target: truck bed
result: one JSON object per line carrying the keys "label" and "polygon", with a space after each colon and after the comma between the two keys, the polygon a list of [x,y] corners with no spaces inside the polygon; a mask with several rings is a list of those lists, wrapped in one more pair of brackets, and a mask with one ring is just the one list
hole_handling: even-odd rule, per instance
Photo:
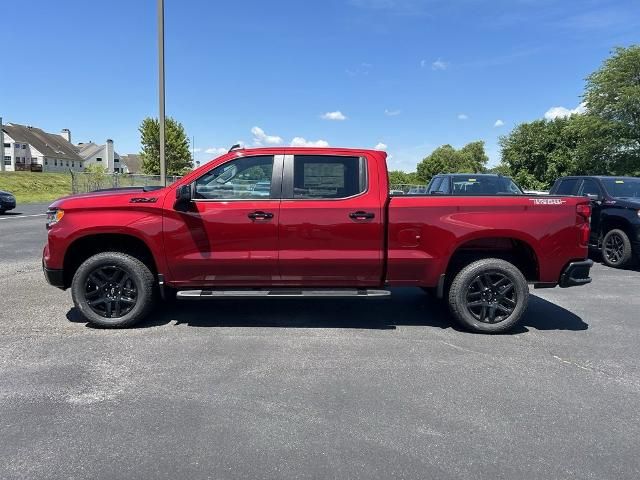
{"label": "truck bed", "polygon": [[587,244],[582,242],[586,223],[577,213],[577,205],[588,205],[588,200],[583,198],[556,196],[539,197],[522,195],[490,196],[393,196],[389,199],[386,213],[388,222],[387,237],[387,261],[386,282],[393,285],[412,285],[432,287],[437,285],[442,274],[450,268],[456,255],[473,255],[474,250],[495,250],[497,256],[511,255],[530,256],[535,263],[535,268],[528,268],[527,279],[533,283],[548,284],[557,284],[563,268],[568,264],[568,259],[584,259],[587,255]]}

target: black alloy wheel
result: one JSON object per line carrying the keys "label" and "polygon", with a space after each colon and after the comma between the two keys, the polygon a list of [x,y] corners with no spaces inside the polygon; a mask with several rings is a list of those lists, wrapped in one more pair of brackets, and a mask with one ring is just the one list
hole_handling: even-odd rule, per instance
{"label": "black alloy wheel", "polygon": [[508,318],[513,312],[518,302],[517,293],[513,283],[509,277],[497,271],[490,271],[479,274],[475,277],[470,284],[466,296],[466,307],[469,313],[478,321],[492,324],[501,322]]}
{"label": "black alloy wheel", "polygon": [[138,297],[138,289],[132,277],[126,270],[114,265],[101,266],[90,272],[86,279],[84,287],[84,294],[86,302],[92,311],[104,318],[118,318],[122,317],[128,313],[135,307]]}
{"label": "black alloy wheel", "polygon": [[493,258],[483,258],[475,261],[462,268],[454,277],[449,288],[448,301],[451,313],[460,325],[471,331],[481,333],[502,333],[513,329],[522,319],[528,303],[529,289],[527,280],[519,269],[511,263],[503,259]]}
{"label": "black alloy wheel", "polygon": [[611,232],[606,238],[606,240],[603,246],[603,253],[606,258],[610,264],[615,265],[620,264],[625,255],[625,243],[621,235],[615,232]]}

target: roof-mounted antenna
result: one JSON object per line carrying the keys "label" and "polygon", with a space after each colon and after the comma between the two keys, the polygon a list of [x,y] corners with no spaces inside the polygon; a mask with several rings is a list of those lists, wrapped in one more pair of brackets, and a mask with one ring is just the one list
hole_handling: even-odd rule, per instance
{"label": "roof-mounted antenna", "polygon": [[228,151],[229,153],[236,150],[242,149],[242,148],[241,144],[234,144]]}

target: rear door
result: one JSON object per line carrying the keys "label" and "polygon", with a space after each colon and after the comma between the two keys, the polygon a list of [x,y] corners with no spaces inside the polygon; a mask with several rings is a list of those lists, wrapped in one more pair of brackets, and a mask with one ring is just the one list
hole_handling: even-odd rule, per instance
{"label": "rear door", "polygon": [[279,268],[282,281],[287,285],[306,286],[377,286],[382,282],[383,266],[384,224],[383,211],[379,196],[378,176],[376,169],[368,167],[366,157],[338,155],[300,154],[296,155],[285,155],[283,182],[283,198],[281,203],[279,227]]}

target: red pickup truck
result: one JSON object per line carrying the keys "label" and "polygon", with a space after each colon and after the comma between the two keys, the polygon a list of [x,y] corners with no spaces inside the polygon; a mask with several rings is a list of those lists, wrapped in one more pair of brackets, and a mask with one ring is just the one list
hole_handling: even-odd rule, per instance
{"label": "red pickup truck", "polygon": [[43,267],[48,283],[63,289],[71,288],[74,304],[91,324],[107,327],[127,327],[148,315],[157,298],[200,299],[259,296],[374,297],[391,294],[386,287],[421,287],[449,303],[453,317],[469,330],[492,333],[508,330],[520,320],[527,305],[530,283],[538,287],[566,287],[590,283],[589,272],[592,262],[586,259],[589,233],[590,206],[587,199],[555,196],[540,197],[523,195],[481,196],[430,195],[389,196],[386,153],[374,150],[329,148],[283,148],[233,149],[167,187],[104,191],[67,197],[52,203],[47,214],[48,241],[43,252]]}

